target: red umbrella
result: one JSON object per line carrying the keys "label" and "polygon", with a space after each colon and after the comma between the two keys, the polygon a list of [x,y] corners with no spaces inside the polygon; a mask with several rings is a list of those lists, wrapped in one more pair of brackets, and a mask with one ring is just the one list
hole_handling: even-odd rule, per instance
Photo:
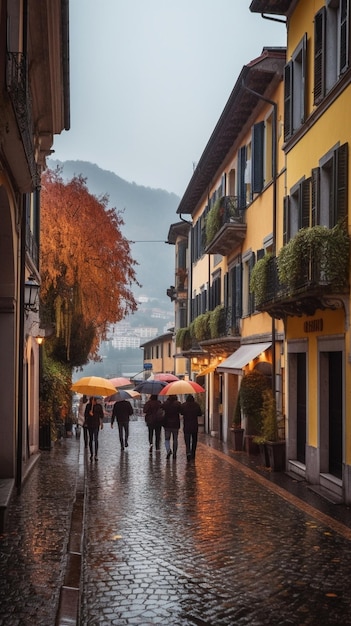
{"label": "red umbrella", "polygon": [[177,380],[166,385],[159,393],[159,395],[171,395],[201,393],[205,392],[205,390],[202,386],[197,383],[193,381],[187,380]]}
{"label": "red umbrella", "polygon": [[109,379],[110,383],[116,388],[129,386],[133,386],[133,383],[128,379],[124,377],[115,377],[117,378],[113,378]]}
{"label": "red umbrella", "polygon": [[153,374],[152,376],[154,380],[169,382],[171,382],[179,380],[180,379],[176,376],[170,373],[156,373],[158,374]]}

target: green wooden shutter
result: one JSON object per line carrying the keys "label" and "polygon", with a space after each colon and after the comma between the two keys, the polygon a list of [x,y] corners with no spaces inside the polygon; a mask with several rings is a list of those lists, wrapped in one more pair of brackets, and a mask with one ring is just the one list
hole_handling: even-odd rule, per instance
{"label": "green wooden shutter", "polygon": [[242,265],[240,262],[235,268],[235,286],[236,290],[235,307],[235,313],[238,321],[242,316]]}
{"label": "green wooden shutter", "polygon": [[339,56],[340,70],[340,74],[346,71],[349,65],[349,24],[349,0],[340,0],[340,52]]}
{"label": "green wooden shutter", "polygon": [[320,169],[315,167],[312,171],[311,197],[311,225],[312,227],[320,224]]}
{"label": "green wooden shutter", "polygon": [[310,209],[311,187],[311,178],[308,178],[301,183],[300,192],[300,213],[299,228],[308,228],[310,225]]}
{"label": "green wooden shutter", "polygon": [[348,144],[344,143],[336,152],[334,161],[335,165],[335,223],[344,219],[348,213],[348,205],[347,201],[348,193]]}
{"label": "green wooden shutter", "polygon": [[285,196],[283,200],[283,245],[287,244],[290,239],[290,196]]}
{"label": "green wooden shutter", "polygon": [[252,129],[252,193],[259,193],[262,191],[264,183],[264,133],[265,125],[263,121],[254,125]]}
{"label": "green wooden shutter", "polygon": [[323,98],[325,94],[325,41],[326,19],[326,11],[324,6],[315,16],[314,29],[314,105],[318,104]]}
{"label": "green wooden shutter", "polygon": [[245,178],[246,156],[246,146],[244,146],[239,149],[238,158],[238,209],[246,209],[246,191]]}
{"label": "green wooden shutter", "polygon": [[292,102],[293,82],[293,65],[291,61],[284,67],[284,140],[287,140],[292,135],[293,129],[293,106]]}

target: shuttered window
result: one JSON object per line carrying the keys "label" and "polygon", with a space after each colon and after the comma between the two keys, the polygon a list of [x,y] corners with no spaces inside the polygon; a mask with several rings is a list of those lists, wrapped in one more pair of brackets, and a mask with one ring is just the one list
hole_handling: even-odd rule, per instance
{"label": "shuttered window", "polygon": [[290,198],[289,196],[285,196],[283,200],[283,244],[285,245],[290,239]]}
{"label": "shuttered window", "polygon": [[316,105],[321,101],[325,94],[325,52],[326,20],[326,10],[324,6],[315,16],[314,31],[314,104]]}
{"label": "shuttered window", "polygon": [[346,217],[348,212],[347,205],[347,198],[348,192],[347,188],[348,176],[348,144],[344,144],[336,151],[334,160],[335,166],[335,193],[334,222],[335,224]]}
{"label": "shuttered window", "polygon": [[245,179],[246,157],[246,146],[244,146],[239,149],[238,158],[238,208],[242,209],[246,208],[246,190]]}
{"label": "shuttered window", "polygon": [[349,0],[340,0],[340,75],[348,68],[349,64],[349,23]]}
{"label": "shuttered window", "polygon": [[310,225],[310,209],[311,187],[311,178],[308,178],[301,183],[300,202],[300,213],[299,228],[308,228]]}
{"label": "shuttered window", "polygon": [[259,193],[262,191],[264,182],[264,157],[263,159],[264,152],[264,140],[265,126],[263,121],[254,125],[252,131],[252,193]]}

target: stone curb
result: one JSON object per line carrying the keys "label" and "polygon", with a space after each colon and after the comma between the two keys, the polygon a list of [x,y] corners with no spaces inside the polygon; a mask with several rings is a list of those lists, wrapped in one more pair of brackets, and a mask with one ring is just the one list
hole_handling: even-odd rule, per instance
{"label": "stone curb", "polygon": [[82,589],[82,571],[84,528],[85,500],[85,465],[84,442],[82,437],[80,444],[77,475],[75,500],[73,504],[69,537],[67,551],[66,567],[63,585],[60,590],[59,604],[55,624],[55,626],[70,626],[79,624],[81,595]]}

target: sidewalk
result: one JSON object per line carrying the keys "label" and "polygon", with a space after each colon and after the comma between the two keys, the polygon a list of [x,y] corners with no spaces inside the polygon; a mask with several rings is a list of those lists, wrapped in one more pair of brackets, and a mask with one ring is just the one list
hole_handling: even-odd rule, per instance
{"label": "sidewalk", "polygon": [[[42,626],[78,624],[80,603],[84,525],[85,466],[83,439],[71,438],[54,445],[50,452],[42,452],[25,483],[21,495],[13,498],[9,507],[6,531],[0,538],[0,575],[3,582],[0,588],[0,626],[20,626],[32,623]],[[273,473],[259,465],[259,457],[249,457],[245,452],[236,452],[229,446],[207,435],[199,434],[199,441],[201,448],[198,464],[205,452],[203,446],[207,447],[210,454],[215,455],[230,463],[247,476],[279,495],[287,501],[325,523],[346,539],[351,540],[351,509],[343,505],[335,505],[313,492],[305,481],[293,479],[284,473]]]}

